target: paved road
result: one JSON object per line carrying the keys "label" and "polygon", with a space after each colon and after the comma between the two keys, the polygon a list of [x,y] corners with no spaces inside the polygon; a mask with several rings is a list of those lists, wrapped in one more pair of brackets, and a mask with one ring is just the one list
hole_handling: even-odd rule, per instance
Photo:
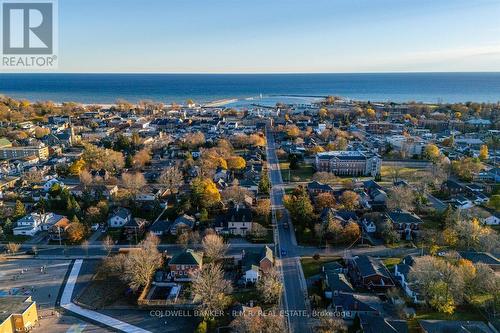
{"label": "paved road", "polygon": [[[273,134],[267,128],[266,132],[267,144],[267,159],[269,171],[269,176],[272,186],[270,197],[273,211],[273,217],[276,224],[275,232],[275,236],[277,255],[280,257],[284,288],[283,307],[287,314],[287,319],[290,332],[311,332],[310,321],[308,316],[309,310],[307,295],[307,289],[305,280],[300,263],[299,256],[303,249],[298,248],[293,226],[289,217],[288,211],[283,207],[283,195],[284,197],[283,183],[275,150],[275,143]],[[281,216],[280,220],[277,217]]]}

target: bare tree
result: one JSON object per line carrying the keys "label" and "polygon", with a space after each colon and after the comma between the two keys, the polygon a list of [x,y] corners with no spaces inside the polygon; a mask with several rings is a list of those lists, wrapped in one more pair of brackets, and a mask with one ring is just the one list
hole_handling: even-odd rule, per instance
{"label": "bare tree", "polygon": [[204,250],[205,256],[210,260],[214,261],[222,258],[227,250],[228,246],[225,243],[222,237],[216,234],[207,234],[202,241],[202,246]]}
{"label": "bare tree", "polygon": [[415,195],[413,191],[410,187],[406,186],[398,186],[392,188],[389,194],[389,199],[387,203],[388,208],[392,210],[399,209],[409,211],[413,211],[415,208]]}
{"label": "bare tree", "polygon": [[280,275],[276,269],[272,267],[272,269],[265,273],[261,278],[257,284],[257,290],[259,291],[260,295],[264,302],[269,304],[273,304],[277,303],[281,295],[283,290],[283,286]]}
{"label": "bare tree", "polygon": [[122,182],[124,187],[129,190],[133,197],[135,197],[146,184],[146,181],[143,174],[139,172],[135,172],[137,173],[124,173],[122,176]]}
{"label": "bare tree", "polygon": [[80,174],[79,179],[80,177],[80,181],[84,186],[85,187],[89,186],[93,182],[93,178],[91,174],[87,170],[83,170]]}
{"label": "bare tree", "polygon": [[319,325],[315,327],[315,332],[322,333],[343,333],[348,332],[347,326],[344,324],[343,320],[337,318],[325,317],[321,317]]}
{"label": "bare tree", "polygon": [[231,281],[224,279],[224,273],[220,264],[210,263],[203,266],[202,268],[191,273],[192,284],[191,288],[192,292],[195,296],[195,300],[201,301],[199,308],[206,320],[207,319],[213,318],[213,315],[224,310],[229,306],[231,301],[229,295],[232,291]]}
{"label": "bare tree", "polygon": [[104,238],[103,243],[103,247],[104,247],[106,251],[108,256],[109,256],[113,248],[114,244],[113,238],[108,235]]}
{"label": "bare tree", "polygon": [[235,204],[240,204],[244,202],[247,197],[253,198],[253,197],[252,193],[248,190],[244,188],[237,185],[233,185],[222,191],[222,197],[226,203],[231,201]]}
{"label": "bare tree", "polygon": [[270,310],[270,314],[262,315],[264,314],[254,313],[251,310],[247,313],[243,313],[238,315],[231,323],[231,331],[237,333],[278,333],[285,332],[286,328],[283,315],[274,314]]}
{"label": "bare tree", "polygon": [[178,189],[184,184],[184,180],[183,175],[180,169],[176,166],[173,166],[166,168],[162,173],[159,179],[159,183],[167,188],[171,193],[178,192]]}
{"label": "bare tree", "polygon": [[157,247],[159,243],[159,238],[150,233],[139,245],[139,248],[129,252],[125,259],[124,268],[124,272],[122,279],[129,285],[132,290],[137,290],[148,285],[149,284],[154,273],[158,268],[162,266],[163,258]]}
{"label": "bare tree", "polygon": [[6,247],[7,251],[12,254],[14,254],[18,252],[21,246],[21,244],[17,243],[13,243],[11,242],[6,245]]}
{"label": "bare tree", "polygon": [[86,255],[88,258],[89,252],[88,254],[89,249],[89,245],[90,245],[88,241],[86,240],[81,243],[82,248],[86,251]]}

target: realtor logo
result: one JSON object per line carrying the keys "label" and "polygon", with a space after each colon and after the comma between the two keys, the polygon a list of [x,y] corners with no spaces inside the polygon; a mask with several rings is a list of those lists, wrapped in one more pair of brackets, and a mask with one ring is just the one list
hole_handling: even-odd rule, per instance
{"label": "realtor logo", "polygon": [[57,49],[57,3],[53,0],[31,0],[26,1],[18,0],[0,0],[1,5],[2,31],[2,68],[22,69],[55,68],[57,61],[56,51]]}

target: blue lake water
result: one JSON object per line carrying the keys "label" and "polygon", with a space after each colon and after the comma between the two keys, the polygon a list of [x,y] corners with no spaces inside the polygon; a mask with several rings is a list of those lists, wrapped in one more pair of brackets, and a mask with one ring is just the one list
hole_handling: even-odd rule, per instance
{"label": "blue lake water", "polygon": [[257,102],[261,93],[266,99],[279,100],[288,98],[298,102],[308,100],[301,97],[276,97],[285,95],[306,96],[311,97],[318,96],[335,95],[358,100],[406,102],[407,101],[440,102],[495,102],[500,101],[500,73],[402,73],[372,74],[58,74],[54,73],[24,74],[0,73],[0,94],[32,100],[73,101],[84,103],[113,103],[120,98],[135,102],[142,99],[148,99],[161,102],[183,102],[190,97],[198,102],[235,98],[241,99],[254,98]]}

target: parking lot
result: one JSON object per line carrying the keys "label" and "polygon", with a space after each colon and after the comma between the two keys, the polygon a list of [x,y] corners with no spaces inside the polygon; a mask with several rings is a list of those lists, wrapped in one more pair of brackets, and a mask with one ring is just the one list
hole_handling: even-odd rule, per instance
{"label": "parking lot", "polygon": [[33,332],[41,333],[78,332],[110,332],[105,329],[86,322],[78,318],[60,312],[54,309],[60,289],[64,281],[65,276],[70,264],[70,260],[45,260],[23,259],[10,260],[0,261],[0,296],[15,295],[31,295],[38,307],[39,323],[34,327]]}

